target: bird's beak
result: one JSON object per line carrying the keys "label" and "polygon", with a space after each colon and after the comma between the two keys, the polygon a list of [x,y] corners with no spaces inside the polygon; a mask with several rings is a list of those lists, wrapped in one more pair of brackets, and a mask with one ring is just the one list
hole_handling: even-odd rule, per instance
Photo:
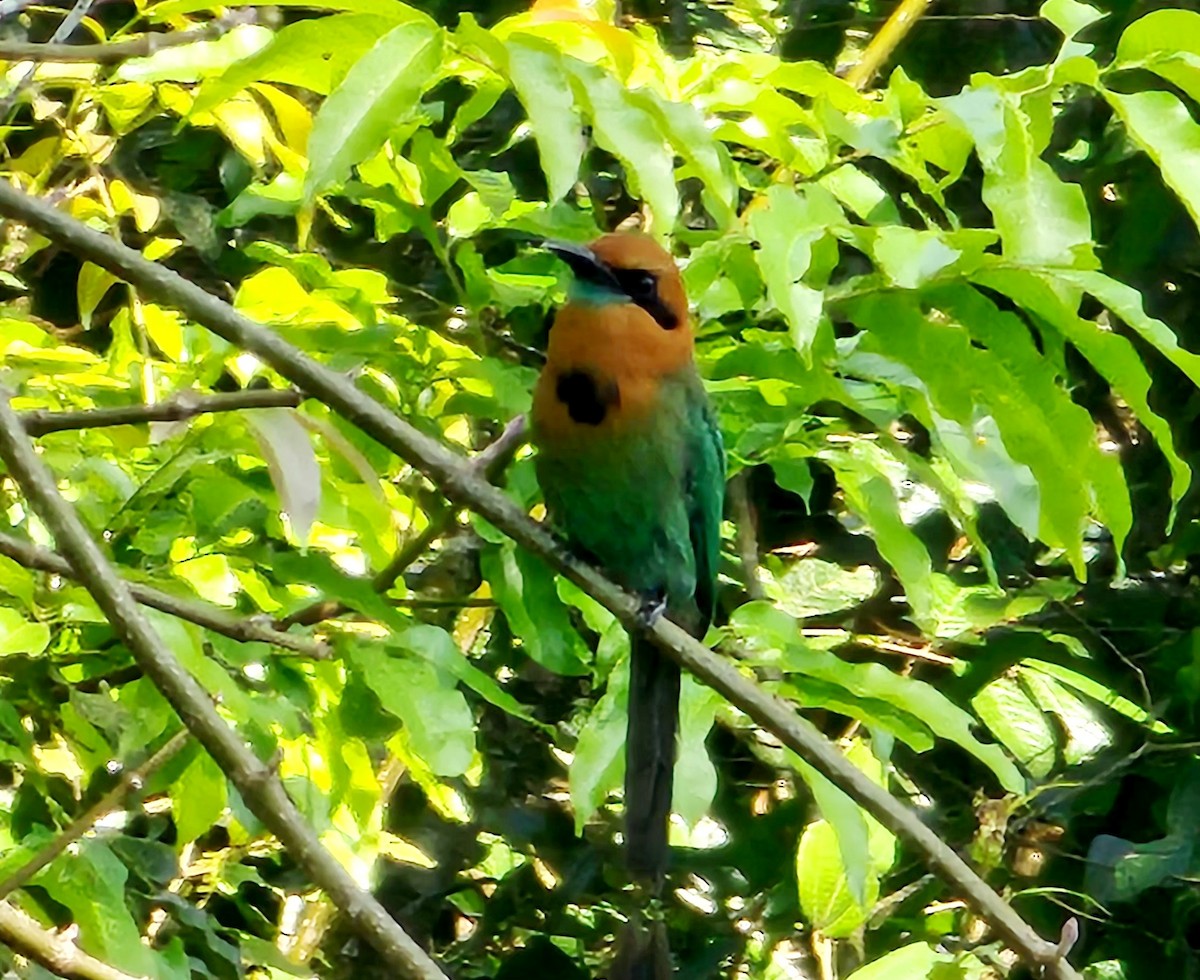
{"label": "bird's beak", "polygon": [[600,260],[592,250],[582,245],[556,240],[546,240],[543,244],[544,248],[557,256],[569,266],[577,279],[609,288],[622,293],[622,288],[609,266]]}

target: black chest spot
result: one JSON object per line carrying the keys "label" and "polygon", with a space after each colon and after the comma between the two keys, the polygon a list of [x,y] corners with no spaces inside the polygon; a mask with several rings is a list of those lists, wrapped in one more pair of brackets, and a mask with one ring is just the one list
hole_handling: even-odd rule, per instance
{"label": "black chest spot", "polygon": [[558,375],[555,389],[558,400],[566,406],[570,418],[577,423],[596,426],[603,422],[611,408],[619,407],[620,395],[618,385],[610,379],[599,379],[588,370],[576,369]]}

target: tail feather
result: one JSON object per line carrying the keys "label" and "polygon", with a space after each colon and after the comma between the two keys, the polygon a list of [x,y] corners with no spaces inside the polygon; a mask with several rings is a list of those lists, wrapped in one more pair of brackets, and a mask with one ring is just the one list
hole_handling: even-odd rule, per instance
{"label": "tail feather", "polygon": [[675,764],[681,678],[679,666],[642,637],[634,636],[632,640],[626,752],[625,796],[625,848],[628,868],[635,877],[647,880],[656,894],[661,887],[667,866],[669,821],[671,811],[673,772]]}
{"label": "tail feather", "polygon": [[612,968],[608,975],[611,980],[672,980],[673,972],[665,926],[660,921],[647,927],[630,922],[624,929],[618,941],[618,952]]}

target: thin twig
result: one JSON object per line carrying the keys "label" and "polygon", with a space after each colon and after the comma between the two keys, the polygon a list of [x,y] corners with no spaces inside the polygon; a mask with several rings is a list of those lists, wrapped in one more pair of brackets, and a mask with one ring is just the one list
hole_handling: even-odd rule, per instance
{"label": "thin twig", "polygon": [[367,890],[360,888],[346,868],[322,844],[287,793],[276,771],[262,762],[218,712],[206,690],[185,669],[144,616],[128,588],[89,533],[72,505],[60,495],[53,475],[39,457],[12,408],[9,395],[0,388],[0,453],[10,477],[52,534],[63,553],[137,663],[175,709],[184,723],[222,769],[251,811],[274,834],[310,879],[327,893],[360,935],[374,946],[391,973],[416,980],[446,980],[445,974]]}
{"label": "thin twig", "polygon": [[273,407],[296,407],[305,399],[303,393],[294,390],[264,389],[252,389],[237,392],[202,395],[187,390],[159,403],[75,411],[30,410],[19,413],[23,427],[30,436],[39,437],[51,432],[185,420],[203,414]]}
{"label": "thin twig", "polygon": [[[372,587],[378,594],[388,591],[410,566],[419,559],[433,544],[453,527],[457,517],[456,508],[445,507],[430,517],[428,524],[419,534],[403,544],[388,564],[372,578]],[[516,416],[506,426],[499,436],[471,459],[469,464],[473,471],[491,481],[504,469],[524,440],[526,425],[524,416]],[[345,614],[350,609],[340,602],[332,600],[320,600],[276,621],[276,628],[285,630],[294,625],[310,626]]]}
{"label": "thin twig", "polygon": [[868,45],[861,58],[846,74],[846,81],[860,91],[868,87],[881,67],[891,56],[907,34],[932,4],[934,0],[902,0]]}
{"label": "thin twig", "polygon": [[[783,742],[873,815],[884,827],[905,838],[923,854],[929,866],[962,894],[1029,966],[1042,967],[1050,980],[1080,980],[1079,975],[1058,953],[1056,945],[1042,938],[921,819],[848,761],[841,752],[787,702],[763,690],[727,659],[722,659],[665,617],[647,629],[640,601],[573,554],[544,527],[534,522],[513,500],[473,472],[466,460],[407,423],[344,377],[167,268],[147,261],[137,252],[0,181],[0,213],[25,222],[46,237],[128,281],[153,300],[173,306],[240,349],[251,352],[292,382],[425,474],[454,504],[470,508],[610,609],[631,632],[643,632],[669,656]],[[234,760],[219,755],[218,762],[234,764]]]}
{"label": "thin twig", "polygon": [[64,936],[43,928],[36,920],[8,902],[0,902],[0,941],[16,952],[55,974],[70,980],[142,980],[108,965],[84,952]]}
{"label": "thin twig", "polygon": [[160,50],[218,39],[235,27],[255,22],[255,11],[242,10],[230,13],[196,29],[183,31],[148,33],[133,39],[103,44],[84,44],[19,42],[10,40],[0,41],[0,60],[63,63],[90,62],[100,64],[113,63],[136,57],[146,57]]}
{"label": "thin twig", "polygon": [[[262,642],[315,659],[327,659],[330,654],[325,644],[310,637],[284,632],[255,617],[239,617],[203,601],[186,599],[139,583],[127,582],[126,586],[137,602],[165,613],[191,622],[240,642]],[[24,567],[70,578],[76,577],[68,561],[59,554],[0,531],[0,554],[8,557]]]}
{"label": "thin twig", "polygon": [[185,727],[136,768],[126,770],[116,784],[89,808],[73,820],[48,844],[31,857],[27,862],[0,881],[0,901],[24,885],[72,844],[91,830],[103,817],[124,806],[129,793],[141,790],[148,778],[175,755],[187,742],[190,736]]}
{"label": "thin twig", "polygon": [[[54,32],[50,40],[51,44],[64,41],[70,36],[87,15],[96,0],[76,0],[75,4]],[[0,120],[6,119],[9,113],[33,78],[37,70],[37,65],[33,63],[17,81],[11,90],[0,102]]]}
{"label": "thin twig", "polygon": [[760,562],[758,540],[754,516],[749,496],[747,470],[741,470],[730,479],[727,490],[730,512],[735,529],[737,549],[742,566],[745,593],[752,600],[766,599],[766,593],[759,575]]}

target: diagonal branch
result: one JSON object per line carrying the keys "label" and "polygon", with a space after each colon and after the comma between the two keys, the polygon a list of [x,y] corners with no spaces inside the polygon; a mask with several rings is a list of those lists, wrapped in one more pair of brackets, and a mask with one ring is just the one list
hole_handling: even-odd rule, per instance
{"label": "diagonal branch", "polygon": [[150,405],[137,405],[76,411],[31,410],[18,413],[23,426],[30,436],[39,437],[52,432],[160,422],[174,422],[192,418],[201,414],[271,407],[297,407],[304,399],[303,393],[289,389],[251,389],[230,393],[202,395],[192,392],[179,392],[169,399]]}
{"label": "diagonal branch", "polygon": [[[284,632],[252,617],[238,617],[206,602],[187,599],[138,583],[127,582],[126,587],[137,602],[165,613],[191,622],[240,642],[264,642],[315,659],[328,659],[329,651],[325,644],[310,637]],[[0,531],[0,553],[25,567],[73,579],[77,577],[69,562],[62,555]]]}
{"label": "diagonal branch", "polygon": [[32,917],[8,902],[0,900],[0,942],[58,976],[75,980],[143,980],[112,967],[84,952],[67,938],[44,928]]}
{"label": "diagonal branch", "polygon": [[935,0],[902,0],[870,42],[860,59],[846,74],[846,81],[859,90],[865,90],[881,68]]}
{"label": "diagonal branch", "polygon": [[1044,940],[942,840],[913,813],[859,770],[787,702],[766,692],[737,669],[664,618],[647,630],[640,614],[641,602],[574,555],[503,493],[472,472],[467,461],[401,419],[343,377],[170,270],[146,261],[139,253],[6,184],[0,182],[0,212],[27,223],[43,235],[123,278],[153,299],[176,308],[236,346],[253,353],[302,390],[321,401],[429,477],[453,503],[475,511],[610,609],[630,631],[644,631],[664,652],[770,732],[870,812],[884,827],[903,837],[924,854],[927,864],[960,892],[1027,964],[1043,968],[1050,980],[1079,980],[1079,975],[1059,953],[1057,946]]}
{"label": "diagonal branch", "polygon": [[324,890],[362,936],[373,945],[393,972],[417,980],[446,980],[445,975],[367,890],[360,889],[344,866],[322,844],[287,793],[277,773],[252,752],[239,734],[222,719],[204,687],[184,668],[143,615],[129,590],[88,532],[72,505],[60,495],[53,475],[37,455],[4,390],[0,388],[0,457],[28,502],[54,536],[55,541],[135,659],[237,789],[247,806],[274,834],[315,884]]}
{"label": "diagonal branch", "polygon": [[123,805],[128,794],[141,789],[149,777],[176,754],[187,742],[189,734],[186,728],[174,736],[140,765],[123,773],[117,784],[85,811],[69,823],[67,827],[25,863],[0,881],[0,900],[4,899],[14,891],[23,886],[64,851],[70,845],[85,835],[105,816]]}

